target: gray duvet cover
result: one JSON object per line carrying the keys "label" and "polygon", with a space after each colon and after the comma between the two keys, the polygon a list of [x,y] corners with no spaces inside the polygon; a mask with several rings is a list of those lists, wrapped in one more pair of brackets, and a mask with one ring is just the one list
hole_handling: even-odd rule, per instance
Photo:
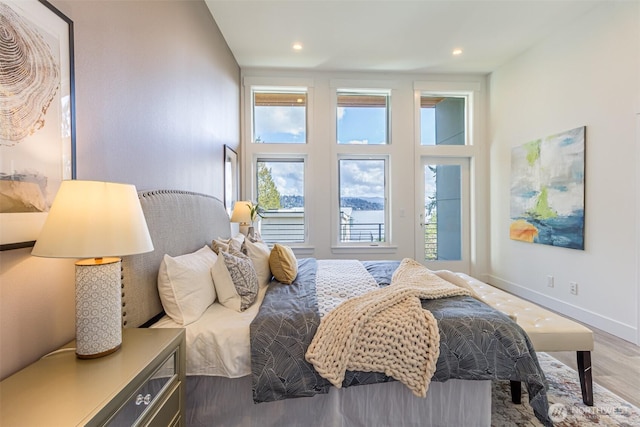
{"label": "gray duvet cover", "polygon": [[[421,305],[433,314],[437,321],[441,338],[437,368],[432,380],[444,382],[450,379],[479,380],[512,380],[525,382],[528,391],[529,401],[537,417],[544,425],[552,425],[548,415],[548,403],[546,393],[546,381],[528,337],[520,327],[507,316],[471,297],[462,296],[435,300],[424,300]],[[259,312],[250,327],[253,398],[256,403],[327,393],[332,385],[320,376],[303,357],[320,323],[315,290],[316,260],[312,258],[300,259],[298,275],[292,286],[271,282]],[[381,287],[388,285],[400,261],[372,261],[363,263]],[[380,373],[364,372],[347,372],[342,387],[392,381],[393,379]]]}

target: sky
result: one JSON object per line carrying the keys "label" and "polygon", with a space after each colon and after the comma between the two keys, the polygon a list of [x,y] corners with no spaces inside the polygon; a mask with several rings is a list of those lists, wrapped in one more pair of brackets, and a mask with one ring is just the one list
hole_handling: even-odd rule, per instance
{"label": "sky", "polygon": [[[296,106],[292,107],[255,107],[254,118],[255,138],[265,143],[306,143],[305,120],[305,108]],[[385,108],[337,108],[337,131],[336,142],[342,144],[386,144]],[[384,161],[355,161],[346,159],[340,161],[341,197],[384,197]],[[274,181],[281,195],[304,195],[303,186],[303,176],[304,170],[301,163],[266,162],[271,169]],[[433,109],[423,108],[421,118],[421,140],[423,144],[432,145],[435,140],[435,133],[433,129]]]}
{"label": "sky", "polygon": [[340,197],[370,197],[385,198],[385,185],[384,160],[366,160],[360,159],[356,160],[346,159],[339,159],[339,165],[340,187]]}
{"label": "sky", "polygon": [[337,131],[337,140],[338,144],[385,144],[387,139],[386,134],[386,113],[384,108],[351,108],[347,109],[342,107],[337,109],[337,118],[338,122]]}

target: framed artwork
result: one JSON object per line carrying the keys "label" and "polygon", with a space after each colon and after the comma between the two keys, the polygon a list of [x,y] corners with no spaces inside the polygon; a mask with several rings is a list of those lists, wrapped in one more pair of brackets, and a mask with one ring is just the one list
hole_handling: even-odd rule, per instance
{"label": "framed artwork", "polygon": [[0,172],[0,250],[5,250],[33,246],[46,217],[61,181],[76,178],[75,161],[74,49],[73,42],[73,22],[46,0],[0,0],[0,19],[2,23],[2,42],[0,46],[0,61],[3,65],[3,71],[0,75]]}
{"label": "framed artwork", "polygon": [[225,144],[224,149],[224,204],[228,214],[231,215],[235,202],[239,200],[239,176],[238,157],[236,152]]}
{"label": "framed artwork", "polygon": [[574,249],[584,250],[585,200],[585,137],[586,127],[583,126],[530,142],[512,149],[511,164],[511,210],[510,239]]}

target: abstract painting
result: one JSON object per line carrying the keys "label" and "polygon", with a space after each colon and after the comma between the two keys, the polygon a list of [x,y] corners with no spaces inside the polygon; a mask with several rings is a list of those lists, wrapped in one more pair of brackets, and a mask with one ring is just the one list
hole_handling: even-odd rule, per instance
{"label": "abstract painting", "polygon": [[0,249],[4,250],[30,246],[37,237],[62,180],[75,178],[75,160],[74,86],[73,63],[73,22],[45,0],[0,0],[0,101]]}
{"label": "abstract painting", "polygon": [[584,250],[584,235],[585,213],[584,199],[585,189],[585,127],[583,126],[523,144],[512,149],[511,162],[511,180],[510,239],[574,249]]}

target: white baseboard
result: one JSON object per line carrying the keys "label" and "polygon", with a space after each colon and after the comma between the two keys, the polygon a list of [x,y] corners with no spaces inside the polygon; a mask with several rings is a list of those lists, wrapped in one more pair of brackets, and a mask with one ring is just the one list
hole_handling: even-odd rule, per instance
{"label": "white baseboard", "polygon": [[548,296],[493,275],[486,275],[486,282],[501,289],[523,298],[566,316],[602,330],[623,339],[640,346],[639,335],[637,328],[580,307]]}

